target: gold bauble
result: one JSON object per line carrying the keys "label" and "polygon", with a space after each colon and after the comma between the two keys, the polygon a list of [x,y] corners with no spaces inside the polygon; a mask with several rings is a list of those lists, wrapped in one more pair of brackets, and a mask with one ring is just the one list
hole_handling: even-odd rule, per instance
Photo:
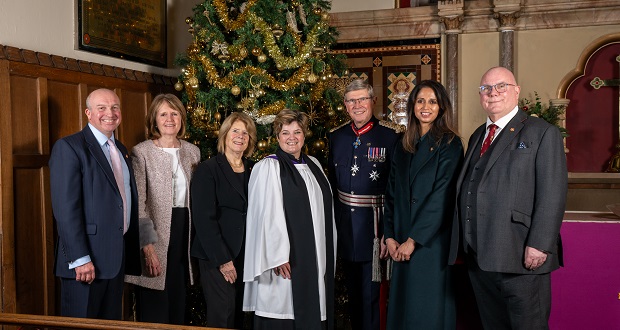
{"label": "gold bauble", "polygon": [[268,146],[268,142],[265,140],[259,140],[257,144],[258,149],[262,151],[266,150]]}
{"label": "gold bauble", "polygon": [[199,80],[195,76],[191,76],[193,77],[188,78],[187,82],[192,88],[197,89],[199,86]]}
{"label": "gold bauble", "polygon": [[321,75],[320,79],[323,81],[327,81],[328,77],[325,75]]}
{"label": "gold bauble", "polygon": [[189,24],[193,24],[194,20],[190,17],[186,17],[185,21],[187,25],[188,24],[189,26]]}
{"label": "gold bauble", "polygon": [[328,116],[332,117],[336,115],[336,113],[333,109],[329,109],[327,113],[328,115]]}
{"label": "gold bauble", "polygon": [[321,7],[316,7],[313,9],[313,13],[317,15],[319,15],[323,12],[322,11]]}
{"label": "gold bauble", "polygon": [[177,81],[174,85],[175,90],[179,91],[183,90],[183,84],[181,82]]}
{"label": "gold bauble", "polygon": [[311,130],[307,130],[309,131],[305,134],[304,138],[307,139],[311,138],[313,136],[313,132]]}
{"label": "gold bauble", "polygon": [[313,147],[315,150],[319,150],[323,149],[321,147],[321,142],[320,144],[321,140],[319,139],[313,142]]}
{"label": "gold bauble", "polygon": [[235,96],[239,95],[241,91],[240,87],[239,87],[235,85],[231,89],[231,93]]}
{"label": "gold bauble", "polygon": [[297,7],[300,5],[300,2],[296,0],[293,0],[291,3],[292,6]]}
{"label": "gold bauble", "polygon": [[323,150],[325,148],[326,144],[324,140],[320,138],[313,142],[313,148],[318,151]]}
{"label": "gold bauble", "polygon": [[252,49],[252,53],[254,56],[258,56],[262,54],[262,52],[260,48],[256,47],[255,47]]}
{"label": "gold bauble", "polygon": [[259,59],[257,60],[261,63],[263,63],[267,60],[267,56],[264,54],[260,54],[257,59]]}
{"label": "gold bauble", "polygon": [[215,112],[214,117],[214,118],[216,121],[220,121],[221,117],[221,114],[219,112]]}
{"label": "gold bauble", "polygon": [[272,28],[272,32],[275,37],[278,38],[279,38],[284,34],[284,30],[279,26],[281,25],[275,24]]}
{"label": "gold bauble", "polygon": [[341,105],[338,105],[337,108],[338,111],[343,111],[344,109],[345,108]]}
{"label": "gold bauble", "polygon": [[328,21],[330,17],[328,13],[326,12],[325,12],[321,14],[321,19],[325,21]]}
{"label": "gold bauble", "polygon": [[246,48],[245,47],[241,47],[239,50],[239,55],[241,58],[245,58],[248,54],[248,52]]}
{"label": "gold bauble", "polygon": [[307,78],[308,82],[313,84],[317,82],[318,78],[315,74],[311,73]]}
{"label": "gold bauble", "polygon": [[218,59],[225,63],[226,61],[230,59],[230,56],[225,54],[220,54],[219,56],[218,54]]}

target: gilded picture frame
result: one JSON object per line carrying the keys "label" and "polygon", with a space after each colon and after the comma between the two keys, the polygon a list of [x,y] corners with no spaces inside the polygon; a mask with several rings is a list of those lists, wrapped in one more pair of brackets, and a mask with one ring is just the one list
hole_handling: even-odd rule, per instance
{"label": "gilded picture frame", "polygon": [[157,66],[166,67],[167,63],[166,6],[166,0],[77,0],[77,18],[78,22],[77,35],[77,49]]}

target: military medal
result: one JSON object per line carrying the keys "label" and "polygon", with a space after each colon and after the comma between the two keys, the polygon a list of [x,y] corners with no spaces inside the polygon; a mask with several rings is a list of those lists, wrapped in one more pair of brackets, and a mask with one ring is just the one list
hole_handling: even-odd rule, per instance
{"label": "military medal", "polygon": [[376,147],[370,147],[369,149],[368,147],[367,155],[368,161],[373,162],[385,162],[386,160],[386,148]]}
{"label": "military medal", "polygon": [[351,165],[351,169],[350,169],[352,177],[353,175],[354,177],[359,170],[359,168],[357,164],[356,163],[357,156],[354,156],[354,163],[352,167]]}
{"label": "military medal", "polygon": [[370,174],[370,177],[369,178],[373,181],[377,181],[379,178],[379,174],[378,172],[373,170]]}

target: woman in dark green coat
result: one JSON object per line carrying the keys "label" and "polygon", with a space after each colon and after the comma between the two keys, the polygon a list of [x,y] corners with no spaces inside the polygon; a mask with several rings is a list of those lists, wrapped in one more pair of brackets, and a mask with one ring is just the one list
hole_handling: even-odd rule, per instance
{"label": "woman in dark green coat", "polygon": [[407,107],[409,116],[407,130],[394,155],[386,193],[384,231],[387,247],[394,264],[390,287],[387,321],[387,330],[413,329],[456,329],[454,296],[448,263],[450,232],[455,201],[455,184],[463,159],[463,149],[461,140],[452,126],[452,107],[444,86],[434,81],[427,80],[419,83],[410,94]]}

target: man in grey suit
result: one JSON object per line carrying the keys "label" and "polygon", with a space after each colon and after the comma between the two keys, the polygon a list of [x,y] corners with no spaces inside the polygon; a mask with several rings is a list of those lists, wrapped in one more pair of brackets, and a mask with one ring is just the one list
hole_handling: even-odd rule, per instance
{"label": "man in grey suit", "polygon": [[531,117],[517,107],[520,89],[511,71],[501,67],[495,67],[486,72],[481,79],[480,102],[488,116],[486,124],[480,126],[471,136],[463,167],[457,182],[457,206],[453,223],[450,265],[455,263],[459,249],[465,252],[469,274],[476,297],[484,329],[548,329],[551,298],[550,272],[562,266],[562,248],[559,233],[565,209],[567,189],[567,171],[562,136],[556,127],[539,118]]}

